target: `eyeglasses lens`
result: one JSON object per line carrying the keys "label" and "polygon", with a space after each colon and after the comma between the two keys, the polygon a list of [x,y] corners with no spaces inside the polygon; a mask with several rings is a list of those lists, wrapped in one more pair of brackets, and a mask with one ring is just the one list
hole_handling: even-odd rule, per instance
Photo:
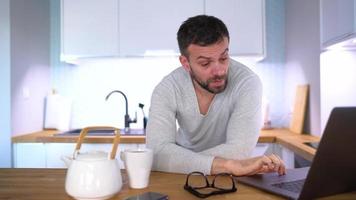
{"label": "eyeglasses lens", "polygon": [[208,186],[207,184],[206,177],[204,175],[200,174],[193,174],[189,177],[188,181],[188,185],[189,185],[194,188],[203,188]]}
{"label": "eyeglasses lens", "polygon": [[213,183],[215,188],[217,188],[225,190],[231,190],[233,186],[232,178],[228,175],[217,175],[214,180]]}
{"label": "eyeglasses lens", "polygon": [[[207,177],[201,174],[194,174],[189,177],[189,179],[188,184],[192,187],[199,193],[203,195],[207,195],[216,190],[216,189],[210,187],[209,183],[207,183]],[[210,180],[209,180],[210,182],[212,181]]]}

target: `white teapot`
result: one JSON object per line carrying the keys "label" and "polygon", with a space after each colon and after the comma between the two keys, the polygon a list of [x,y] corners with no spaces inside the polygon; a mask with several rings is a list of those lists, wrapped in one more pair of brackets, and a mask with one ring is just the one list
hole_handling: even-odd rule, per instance
{"label": "white teapot", "polygon": [[[73,156],[63,156],[62,158],[68,167],[65,184],[65,189],[68,194],[76,199],[107,199],[113,196],[118,192],[119,192],[122,186],[122,179],[119,165],[115,157],[120,137],[120,130],[114,127],[88,127],[83,129],[80,134]],[[100,151],[96,151],[81,153],[79,151],[84,138],[89,130],[115,130],[115,136],[112,149],[110,154]]]}

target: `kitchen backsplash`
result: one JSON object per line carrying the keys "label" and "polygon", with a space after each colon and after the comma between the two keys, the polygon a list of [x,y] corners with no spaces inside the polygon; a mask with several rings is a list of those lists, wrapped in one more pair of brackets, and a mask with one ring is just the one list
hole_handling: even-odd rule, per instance
{"label": "kitchen backsplash", "polygon": [[356,74],[356,50],[351,50],[334,49],[323,52],[320,56],[320,62],[321,66],[320,70],[321,88],[321,105],[321,128],[323,132],[327,122],[327,121],[331,111],[334,107],[341,106],[356,106],[356,92],[355,94],[356,80],[355,76]]}
{"label": "kitchen backsplash", "polygon": [[148,113],[151,94],[154,88],[163,77],[178,66],[179,66],[177,58],[127,58],[123,59],[111,58],[101,59],[88,59],[80,60],[77,66],[67,65],[63,65],[55,71],[54,87],[57,88],[59,93],[65,96],[72,98],[73,102],[72,111],[72,127],[80,127],[90,125],[111,125],[120,127],[124,127],[125,101],[122,95],[118,94],[114,94],[105,102],[106,95],[113,90],[119,90],[127,95],[129,107],[129,113],[131,117],[135,117],[135,111],[137,111],[138,119],[138,124],[131,124],[131,127],[142,127],[142,113],[138,106],[139,103],[143,103],[145,112]]}
{"label": "kitchen backsplash", "polygon": [[[56,70],[56,76],[54,80],[54,86],[61,95],[68,97],[72,99],[72,114],[71,127],[76,128],[91,125],[108,125],[124,127],[125,100],[121,94],[114,94],[105,102],[106,95],[113,90],[119,90],[125,93],[128,99],[130,117],[134,117],[137,111],[138,123],[130,125],[134,128],[139,128],[143,127],[142,120],[142,112],[138,106],[139,102],[145,105],[144,110],[147,115],[151,96],[154,88],[162,78],[176,68],[180,66],[178,58],[174,57],[169,58],[136,58],[116,59],[112,58],[100,59],[89,59],[81,60],[77,66],[68,65],[64,65]],[[281,87],[279,83],[280,79],[277,75],[283,73],[283,70],[278,69],[279,65],[266,62],[258,63],[242,61],[257,73],[262,79],[264,86],[265,95],[270,102],[271,116],[274,125],[281,119],[278,115],[277,107],[274,103],[280,101],[278,94],[278,90],[269,90],[269,88]],[[272,74],[271,68],[275,69]]]}

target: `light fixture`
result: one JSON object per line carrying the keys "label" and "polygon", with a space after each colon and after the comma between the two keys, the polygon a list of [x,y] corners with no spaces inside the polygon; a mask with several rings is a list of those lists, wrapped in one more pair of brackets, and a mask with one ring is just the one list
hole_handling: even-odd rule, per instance
{"label": "light fixture", "polygon": [[348,39],[343,39],[345,40],[336,43],[327,47],[326,49],[329,50],[343,50],[341,51],[348,50],[354,50],[356,47],[356,40],[355,36],[351,36],[353,37],[349,37]]}

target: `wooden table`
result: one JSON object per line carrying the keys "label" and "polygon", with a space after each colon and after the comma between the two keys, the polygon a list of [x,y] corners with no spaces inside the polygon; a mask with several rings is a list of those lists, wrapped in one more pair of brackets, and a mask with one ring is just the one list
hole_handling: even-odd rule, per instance
{"label": "wooden table", "polygon": [[[8,199],[19,200],[23,199],[34,200],[71,200],[72,198],[66,194],[64,186],[66,170],[64,169],[0,169],[0,199]],[[128,186],[128,179],[124,171],[122,171],[123,179],[123,187],[121,191],[110,200],[120,200],[135,195],[141,194],[148,191],[152,191],[167,194],[169,198],[175,200],[175,199],[182,200],[199,199],[186,191],[182,188],[185,182],[186,175],[181,174],[177,174],[157,172],[151,172],[149,188],[141,189],[130,189]],[[238,183],[237,186],[237,192],[223,195],[212,196],[206,199],[212,200],[227,199],[236,199],[251,200],[260,199],[267,200],[282,199],[284,198]],[[329,200],[340,199],[347,200],[356,199],[356,192],[343,194],[325,198],[322,199]]]}
{"label": "wooden table", "polygon": [[[0,199],[9,199],[52,200],[50,199],[62,200],[73,199],[67,195],[64,188],[66,169],[0,169]],[[124,182],[122,190],[114,197],[111,199],[124,199],[131,196],[143,193],[147,191],[153,191],[163,193],[168,195],[170,199],[186,200],[193,199],[199,199],[186,191],[182,188],[185,182],[186,175],[178,174],[155,172],[151,172],[149,187],[144,189],[130,189],[128,186],[128,180],[126,175],[123,171],[123,182]],[[210,200],[215,199],[246,199],[250,200],[259,199],[284,199],[282,198],[242,184],[237,184],[238,192],[211,197],[207,198]]]}

